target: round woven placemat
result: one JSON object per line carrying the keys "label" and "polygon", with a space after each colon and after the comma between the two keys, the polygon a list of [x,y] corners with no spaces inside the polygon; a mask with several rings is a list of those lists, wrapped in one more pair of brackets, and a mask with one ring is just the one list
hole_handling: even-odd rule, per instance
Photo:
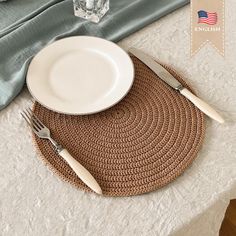
{"label": "round woven placemat", "polygon": [[[49,110],[36,102],[34,106],[34,112],[50,129],[53,136],[60,144],[67,148],[71,155],[89,170],[99,183],[105,195],[114,196],[128,196],[140,194],[155,190],[171,182],[189,166],[197,155],[203,141],[205,130],[205,124],[204,115],[189,101],[162,81],[145,65],[136,58],[132,57],[135,68],[135,80],[131,90],[123,100],[113,107],[105,111],[93,115],[75,116],[60,114]],[[79,188],[90,191],[81,181],[62,158],[57,155],[48,141],[40,139],[34,136],[35,143],[41,153],[40,157],[55,172],[65,180]],[[172,74],[187,87],[191,89],[186,84],[176,73],[169,69]]]}

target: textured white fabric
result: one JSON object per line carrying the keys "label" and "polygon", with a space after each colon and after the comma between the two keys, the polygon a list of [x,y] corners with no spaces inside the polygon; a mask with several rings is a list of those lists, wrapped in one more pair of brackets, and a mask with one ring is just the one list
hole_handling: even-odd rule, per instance
{"label": "textured white fabric", "polygon": [[30,133],[18,112],[29,104],[31,98],[26,88],[13,103],[0,113],[0,236],[28,235],[41,236],[63,235],[67,236],[88,235],[99,235],[103,236],[118,235],[164,235],[205,236],[217,235],[227,206],[231,198],[236,198],[236,72],[236,30],[235,26],[236,18],[234,11],[236,7],[236,1],[228,0],[226,6],[226,26],[226,54],[225,59],[218,55],[211,47],[206,47],[190,60],[189,6],[175,12],[120,42],[121,47],[127,48],[133,46],[140,48],[163,62],[172,66],[183,75],[203,99],[212,104],[226,117],[226,123],[222,125],[208,119],[207,124],[206,136],[203,147],[198,157],[187,171],[175,181],[167,186],[153,193],[127,198],[107,198],[82,192],[66,183],[50,172],[38,158],[32,143]]}

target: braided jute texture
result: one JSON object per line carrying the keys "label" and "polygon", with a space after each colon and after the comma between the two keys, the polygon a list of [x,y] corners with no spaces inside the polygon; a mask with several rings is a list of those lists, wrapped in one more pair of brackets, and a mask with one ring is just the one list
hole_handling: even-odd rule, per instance
{"label": "braided jute texture", "polygon": [[[128,95],[120,102],[108,110],[92,115],[76,116],[60,114],[49,110],[36,102],[34,106],[34,112],[50,129],[53,137],[64,147],[84,166],[92,173],[102,188],[104,195],[111,196],[131,196],[153,191],[169,183],[178,177],[192,162],[197,155],[203,141],[205,130],[205,122],[204,115],[190,102],[160,79],[145,65],[133,56],[132,58],[135,68],[135,81]],[[64,160],[56,154],[48,140],[40,139],[34,135],[35,144],[40,152],[42,160],[56,173],[63,179],[83,190],[91,191],[76,175]],[[188,88],[185,82],[174,72],[167,68],[172,74]]]}

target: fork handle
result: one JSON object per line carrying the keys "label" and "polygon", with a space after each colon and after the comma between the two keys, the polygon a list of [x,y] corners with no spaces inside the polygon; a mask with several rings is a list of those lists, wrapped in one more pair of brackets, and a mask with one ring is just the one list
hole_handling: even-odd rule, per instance
{"label": "fork handle", "polygon": [[77,161],[76,161],[66,149],[62,149],[59,153],[59,154],[69,165],[81,180],[89,187],[95,192],[98,194],[102,194],[102,192],[101,188],[95,179],[86,168],[85,168]]}

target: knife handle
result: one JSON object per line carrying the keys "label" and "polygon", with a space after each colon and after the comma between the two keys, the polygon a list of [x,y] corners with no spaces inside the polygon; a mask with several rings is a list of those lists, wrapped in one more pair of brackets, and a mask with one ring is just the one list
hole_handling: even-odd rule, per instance
{"label": "knife handle", "polygon": [[90,173],[87,169],[86,169],[77,161],[76,161],[66,149],[62,149],[59,153],[59,154],[69,165],[81,180],[89,187],[95,192],[99,194],[102,194],[102,191],[99,185],[95,179]]}
{"label": "knife handle", "polygon": [[204,113],[213,119],[219,122],[220,123],[224,123],[224,120],[212,107],[202,100],[189,91],[187,88],[182,88],[184,89],[180,90],[180,93],[184,96],[189,100]]}

